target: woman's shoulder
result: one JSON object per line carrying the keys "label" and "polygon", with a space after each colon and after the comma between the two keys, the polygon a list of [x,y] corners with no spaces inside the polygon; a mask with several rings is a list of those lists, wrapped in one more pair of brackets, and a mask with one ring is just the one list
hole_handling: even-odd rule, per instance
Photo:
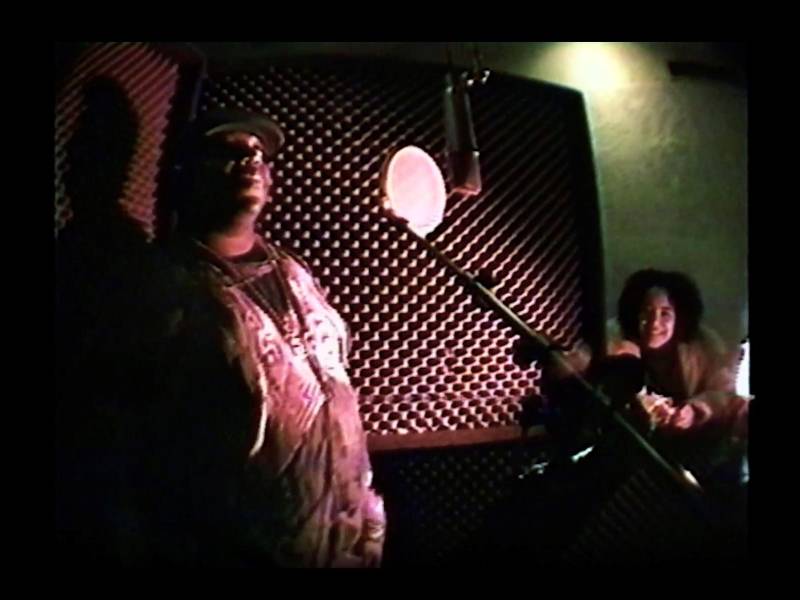
{"label": "woman's shoulder", "polygon": [[697,333],[693,339],[681,344],[682,354],[686,360],[693,360],[705,364],[710,368],[721,369],[735,369],[738,357],[737,349],[730,349],[719,333],[711,327],[701,324]]}
{"label": "woman's shoulder", "polygon": [[694,338],[686,342],[686,346],[696,351],[703,352],[710,355],[721,356],[728,354],[728,349],[721,335],[715,330],[709,326],[701,324]]}

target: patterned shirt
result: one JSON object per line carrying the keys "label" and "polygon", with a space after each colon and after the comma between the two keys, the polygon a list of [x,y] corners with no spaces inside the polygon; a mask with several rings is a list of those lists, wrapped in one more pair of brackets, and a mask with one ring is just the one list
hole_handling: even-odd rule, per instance
{"label": "patterned shirt", "polygon": [[361,566],[364,539],[383,527],[382,503],[371,489],[371,469],[356,395],[345,369],[348,338],[347,326],[326,300],[323,291],[300,260],[260,239],[254,251],[235,261],[222,258],[197,241],[189,242],[183,253],[190,271],[209,286],[227,312],[227,338],[231,340],[230,360],[239,367],[233,372],[247,382],[253,404],[248,431],[247,451],[232,507],[244,539],[280,566]]}

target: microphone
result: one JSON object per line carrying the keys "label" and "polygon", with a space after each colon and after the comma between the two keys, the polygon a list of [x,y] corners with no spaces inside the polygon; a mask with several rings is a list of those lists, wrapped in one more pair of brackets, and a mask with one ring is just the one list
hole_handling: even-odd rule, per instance
{"label": "microphone", "polygon": [[445,77],[444,102],[447,159],[453,190],[465,195],[472,195],[480,193],[482,187],[479,160],[479,154],[473,126],[470,103],[465,79],[454,80],[452,73],[448,72]]}
{"label": "microphone", "polygon": [[599,362],[594,368],[593,376],[597,379],[599,384],[612,399],[624,403],[637,394],[646,383],[646,376],[644,364],[640,358],[632,355],[622,354],[623,355],[610,356]]}

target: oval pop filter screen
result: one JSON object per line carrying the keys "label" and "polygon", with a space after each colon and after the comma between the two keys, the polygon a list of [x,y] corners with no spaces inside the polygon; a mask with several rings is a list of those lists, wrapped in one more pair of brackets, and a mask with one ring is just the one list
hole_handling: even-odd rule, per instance
{"label": "oval pop filter screen", "polygon": [[416,146],[406,146],[393,153],[388,159],[388,165],[384,171],[383,187],[385,195],[386,207],[395,215],[407,221],[410,228],[418,235],[424,237],[438,226],[443,218],[446,200],[445,182],[440,169],[431,156]]}

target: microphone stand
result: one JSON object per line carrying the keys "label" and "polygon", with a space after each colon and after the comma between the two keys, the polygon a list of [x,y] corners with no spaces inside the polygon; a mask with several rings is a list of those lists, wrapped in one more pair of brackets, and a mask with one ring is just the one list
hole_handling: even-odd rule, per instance
{"label": "microphone stand", "polygon": [[390,208],[384,208],[384,214],[388,212],[389,219],[399,223],[452,271],[456,279],[480,305],[490,310],[500,317],[504,323],[517,333],[523,341],[531,344],[539,356],[545,357],[563,369],[571,376],[588,396],[601,405],[613,424],[626,434],[662,470],[683,488],[695,495],[703,495],[703,489],[685,468],[675,466],[662,456],[630,423],[627,419],[616,410],[610,398],[591,384],[567,362],[557,347],[544,335],[532,328],[494,294],[485,278],[472,276],[463,270],[454,263],[430,241],[416,233],[406,220],[392,212]]}

